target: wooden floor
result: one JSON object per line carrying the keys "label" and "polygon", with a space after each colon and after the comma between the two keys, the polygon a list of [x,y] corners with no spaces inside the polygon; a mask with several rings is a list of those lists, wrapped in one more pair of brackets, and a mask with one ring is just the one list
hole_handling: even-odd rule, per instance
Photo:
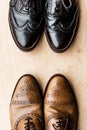
{"label": "wooden floor", "polygon": [[43,32],[43,35],[36,48],[31,52],[26,53],[19,50],[16,46],[13,40],[9,29],[8,20],[8,16],[9,0],[0,0],[0,130],[10,130],[9,110],[9,106],[12,93],[16,83],[20,76],[24,74],[32,74],[37,80],[40,84],[42,88],[44,94],[45,87],[50,77],[55,74],[58,73],[65,75],[71,84],[72,84],[77,100],[79,112],[78,129],[79,130],[87,130],[87,0],[77,0],[79,1],[80,9],[80,21],[78,31],[75,39],[70,47],[66,52],[59,54],[56,53],[51,50],[46,40],[45,34]]}

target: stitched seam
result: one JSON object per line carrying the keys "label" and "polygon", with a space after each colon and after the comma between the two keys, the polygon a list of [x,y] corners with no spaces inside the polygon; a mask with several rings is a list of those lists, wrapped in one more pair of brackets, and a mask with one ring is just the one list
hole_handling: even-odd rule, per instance
{"label": "stitched seam", "polygon": [[28,104],[41,103],[41,101],[12,101],[11,104],[17,105]]}
{"label": "stitched seam", "polygon": [[58,105],[73,105],[73,102],[56,102],[52,101],[48,101],[46,102],[45,103],[45,104],[49,104]]}
{"label": "stitched seam", "polygon": [[[33,31],[34,32],[37,28],[37,31],[40,27],[43,19],[43,16],[42,16],[38,25],[36,25],[38,26],[34,28],[36,29],[32,29],[29,25],[30,24],[29,20],[23,25],[22,26],[18,26],[18,25],[15,20],[12,14],[13,20],[15,24],[14,28],[18,31],[25,31],[23,30],[27,29],[32,32]],[[15,9],[11,10],[14,11],[14,10]]]}

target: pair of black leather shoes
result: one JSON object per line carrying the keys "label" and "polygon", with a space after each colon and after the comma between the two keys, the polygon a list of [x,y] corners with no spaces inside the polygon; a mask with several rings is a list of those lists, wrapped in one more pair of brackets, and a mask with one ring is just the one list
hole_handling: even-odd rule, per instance
{"label": "pair of black leather shoes", "polygon": [[41,35],[43,29],[44,23],[45,20],[45,30],[47,39],[50,46],[55,52],[62,52],[66,50],[69,46],[75,34],[77,27],[78,21],[78,14],[79,14],[77,1],[75,0],[45,0],[47,1],[41,0],[11,0],[10,2],[9,17],[9,21],[11,32],[16,44],[21,50],[26,51],[31,51],[36,45]]}

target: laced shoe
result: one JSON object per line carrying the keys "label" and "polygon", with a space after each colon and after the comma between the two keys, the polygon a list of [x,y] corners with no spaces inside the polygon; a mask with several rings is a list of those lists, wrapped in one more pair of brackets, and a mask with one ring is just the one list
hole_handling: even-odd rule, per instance
{"label": "laced shoe", "polygon": [[43,130],[43,121],[42,104],[42,99],[40,90],[38,84],[36,80],[33,76],[29,75],[25,75],[23,76],[19,79],[17,83],[14,91],[12,97],[10,105],[10,116],[11,126],[12,130]]}
{"label": "laced shoe", "polygon": [[16,44],[21,50],[26,51],[31,51],[36,45],[36,44],[38,41],[40,37],[42,31],[43,25],[43,17],[44,1],[42,0],[12,0],[10,1],[9,14],[9,20],[10,28],[11,32]]}
{"label": "laced shoe", "polygon": [[79,10],[78,5],[76,0],[46,0],[45,11],[45,18],[46,32],[45,30],[46,34],[47,40],[49,44],[53,51],[57,52],[60,53],[58,52],[63,52],[70,46],[71,42],[74,37],[76,33],[77,27],[79,21],[78,16],[79,18]]}
{"label": "laced shoe", "polygon": [[47,87],[44,100],[44,112],[45,126],[45,130],[76,130],[77,122],[77,120],[78,114],[76,101],[72,90],[70,85],[66,78],[62,75],[54,75],[49,81],[47,85]]}

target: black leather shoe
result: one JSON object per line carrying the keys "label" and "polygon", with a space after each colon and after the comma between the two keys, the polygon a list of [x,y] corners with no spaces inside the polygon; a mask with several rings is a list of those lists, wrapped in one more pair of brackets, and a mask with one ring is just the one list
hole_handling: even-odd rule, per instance
{"label": "black leather shoe", "polygon": [[25,51],[29,51],[33,49],[38,41],[40,37],[43,25],[43,17],[44,1],[42,0],[12,0],[10,1],[9,16],[9,21],[11,32],[16,44],[21,50]]}
{"label": "black leather shoe", "polygon": [[79,10],[78,5],[76,1],[77,0],[46,0],[45,11],[46,32],[46,36],[49,44],[52,49],[56,52],[63,52],[69,47],[71,42],[74,37],[77,27],[77,26],[79,19],[78,20],[79,14]]}

